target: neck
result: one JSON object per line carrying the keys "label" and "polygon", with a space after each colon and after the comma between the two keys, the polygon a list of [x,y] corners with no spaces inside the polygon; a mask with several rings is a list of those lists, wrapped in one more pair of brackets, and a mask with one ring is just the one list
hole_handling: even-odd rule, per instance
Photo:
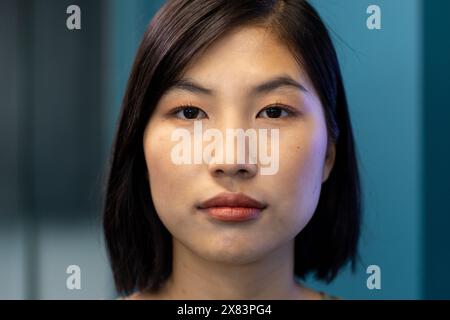
{"label": "neck", "polygon": [[301,299],[301,287],[294,279],[294,244],[293,240],[283,247],[273,251],[260,260],[245,264],[235,264],[205,260],[174,239],[173,244],[173,264],[172,273],[164,289],[164,295],[171,299],[212,299],[216,300],[241,299]]}

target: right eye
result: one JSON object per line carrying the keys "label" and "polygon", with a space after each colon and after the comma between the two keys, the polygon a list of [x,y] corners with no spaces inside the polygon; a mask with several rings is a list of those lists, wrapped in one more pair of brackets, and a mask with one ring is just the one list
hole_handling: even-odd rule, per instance
{"label": "right eye", "polygon": [[200,109],[196,107],[190,106],[181,106],[177,108],[176,109],[173,113],[175,117],[185,120],[199,120],[198,118],[199,114],[203,114],[203,115],[201,119],[206,117],[206,114]]}

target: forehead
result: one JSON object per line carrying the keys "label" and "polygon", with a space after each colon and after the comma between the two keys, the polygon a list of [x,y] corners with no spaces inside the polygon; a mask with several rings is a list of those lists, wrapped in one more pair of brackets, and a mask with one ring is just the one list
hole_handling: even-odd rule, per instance
{"label": "forehead", "polygon": [[215,42],[197,58],[192,61],[182,76],[186,78],[194,79],[203,83],[207,83],[209,87],[226,89],[238,87],[242,89],[251,87],[265,79],[282,75],[286,75],[302,83],[306,82],[307,78],[298,62],[287,46],[271,31],[262,27],[254,26],[247,26],[233,30]]}

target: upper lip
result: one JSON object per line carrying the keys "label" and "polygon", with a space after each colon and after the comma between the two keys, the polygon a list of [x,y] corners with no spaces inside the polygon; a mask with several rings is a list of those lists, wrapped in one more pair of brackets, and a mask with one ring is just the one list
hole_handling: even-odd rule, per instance
{"label": "upper lip", "polygon": [[246,207],[253,208],[264,209],[267,205],[252,198],[242,193],[229,193],[223,192],[201,203],[199,206],[200,209],[204,209],[212,207]]}

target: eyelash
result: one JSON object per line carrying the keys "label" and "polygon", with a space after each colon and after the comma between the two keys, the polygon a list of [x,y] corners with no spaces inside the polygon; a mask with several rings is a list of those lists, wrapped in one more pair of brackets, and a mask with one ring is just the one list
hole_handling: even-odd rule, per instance
{"label": "eyelash", "polygon": [[[262,112],[271,108],[278,108],[282,110],[283,111],[287,112],[288,115],[284,117],[275,118],[271,118],[267,117],[269,119],[274,119],[272,120],[280,119],[288,117],[293,117],[298,115],[299,111],[291,107],[286,105],[279,102],[275,102],[275,103],[269,105],[265,107],[260,111],[259,110],[258,115]],[[189,102],[188,104],[180,105],[170,112],[170,115],[176,117],[177,114],[187,108],[190,108],[197,109],[202,112],[206,114],[202,109],[193,105]],[[193,121],[198,120],[196,119],[186,119],[178,118],[182,120]]]}

